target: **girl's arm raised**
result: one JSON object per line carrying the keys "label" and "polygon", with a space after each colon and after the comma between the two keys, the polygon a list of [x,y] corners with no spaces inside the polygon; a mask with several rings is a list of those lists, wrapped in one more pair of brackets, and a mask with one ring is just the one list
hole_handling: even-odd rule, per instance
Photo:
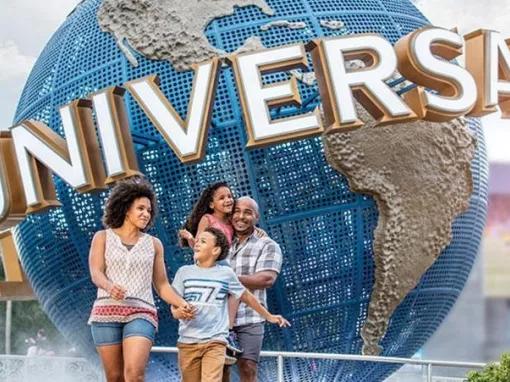
{"label": "girl's arm raised", "polygon": [[179,235],[182,239],[186,240],[190,248],[193,248],[195,244],[195,238],[196,237],[210,225],[209,220],[205,214],[200,220],[198,225],[196,234],[195,237],[191,234],[188,230],[184,229],[179,230]]}
{"label": "girl's arm raised", "polygon": [[245,303],[252,308],[263,317],[268,321],[272,323],[277,324],[281,327],[287,327],[291,325],[285,318],[280,315],[274,315],[269,312],[256,298],[249,290],[245,290],[240,299],[241,301]]}
{"label": "girl's arm raised", "polygon": [[210,222],[208,217],[209,216],[205,215],[201,217],[201,218],[198,225],[197,230],[195,237],[198,237],[200,233],[210,226]]}
{"label": "girl's arm raised", "polygon": [[[187,243],[190,248],[193,248],[195,241],[193,236],[189,231],[185,229],[181,229],[180,231],[179,229],[179,236],[182,240],[186,240]],[[184,246],[184,244],[181,240],[181,246]]]}

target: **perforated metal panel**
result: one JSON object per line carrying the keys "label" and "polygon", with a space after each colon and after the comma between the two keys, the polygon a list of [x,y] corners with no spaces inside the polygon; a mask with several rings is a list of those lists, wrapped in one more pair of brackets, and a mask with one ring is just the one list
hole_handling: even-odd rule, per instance
{"label": "perforated metal panel", "polygon": [[[215,101],[205,160],[197,165],[182,165],[131,97],[125,96],[132,131],[145,137],[148,144],[136,146],[142,170],[153,183],[158,195],[161,213],[152,232],[163,241],[169,276],[173,276],[178,267],[191,261],[190,253],[177,247],[176,233],[202,189],[212,181],[228,181],[237,196],[251,195],[260,202],[263,228],[281,245],[284,255],[283,272],[269,294],[269,307],[292,320],[292,329],[283,330],[267,325],[264,348],[276,350],[360,353],[362,343],[359,333],[366,316],[373,280],[372,240],[378,214],[372,198],[350,192],[345,178],[332,169],[325,161],[321,139],[315,138],[248,151],[244,148],[247,140],[231,68],[222,68]],[[187,113],[192,73],[177,73],[169,63],[150,60],[138,55],[139,67],[132,67],[120,51],[111,36],[100,31],[95,17],[100,0],[89,0],[81,3],[49,42],[34,68],[19,103],[15,121],[31,118],[42,120],[62,135],[59,107],[70,101],[107,87],[152,74],[160,75],[162,89],[183,119]],[[95,294],[87,269],[88,250],[93,233],[101,228],[100,219],[106,193],[79,195],[56,177],[58,196],[64,207],[50,212],[28,217],[16,232],[24,267],[46,312],[68,339],[93,356],[94,350],[86,322]],[[356,33],[377,32],[394,42],[401,36],[428,22],[407,0],[266,0],[276,13],[270,18],[255,7],[238,8],[234,14],[211,22],[205,32],[211,44],[227,51],[236,50],[248,37],[259,36],[267,48],[309,40],[315,37]],[[473,162],[474,190],[470,209],[455,221],[451,244],[396,311],[383,341],[384,355],[410,356],[424,344],[446,315],[463,287],[478,249],[485,216],[487,193],[487,160],[480,123],[472,119],[470,126],[479,141],[476,158]],[[380,381],[398,366],[340,362],[288,360],[284,366],[287,381]],[[152,356],[148,380],[178,381],[178,375],[174,356]],[[156,345],[175,345],[177,331],[176,322],[169,317],[168,307],[157,300],[161,322]],[[274,19],[306,22],[307,28],[294,30],[278,27],[263,31],[259,27]],[[316,86],[299,85],[308,109],[315,107],[319,100]],[[273,359],[261,362],[260,381],[275,381],[276,366]],[[341,20],[346,27],[334,31],[321,25],[320,20]],[[275,118],[301,111],[289,107],[274,113]],[[281,73],[264,77],[269,82],[284,78]]]}

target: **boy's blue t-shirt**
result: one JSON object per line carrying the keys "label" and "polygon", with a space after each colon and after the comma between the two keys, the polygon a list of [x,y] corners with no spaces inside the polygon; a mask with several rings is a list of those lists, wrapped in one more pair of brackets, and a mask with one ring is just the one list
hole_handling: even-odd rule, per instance
{"label": "boy's blue t-shirt", "polygon": [[185,300],[197,307],[195,318],[191,320],[179,320],[179,334],[178,343],[199,343],[208,342],[212,340],[226,342],[229,327],[228,308],[228,295],[230,294],[239,299],[245,290],[244,286],[240,283],[235,273],[230,267],[217,264],[210,268],[202,268],[196,265],[187,265],[179,268],[173,281],[172,285]]}

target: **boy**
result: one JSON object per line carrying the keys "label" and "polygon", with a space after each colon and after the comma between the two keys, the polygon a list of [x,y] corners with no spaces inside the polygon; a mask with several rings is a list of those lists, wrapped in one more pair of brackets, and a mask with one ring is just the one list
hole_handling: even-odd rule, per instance
{"label": "boy", "polygon": [[187,321],[180,311],[172,308],[172,313],[176,319],[180,319],[179,328],[179,337],[177,346],[179,350],[179,364],[183,382],[221,382],[222,378],[229,323],[227,302],[229,294],[233,295],[262,315],[267,321],[277,324],[281,327],[291,326],[283,316],[270,314],[251,293],[242,286],[234,272],[229,266],[218,265],[217,262],[226,258],[229,249],[227,240],[223,233],[217,229],[209,227],[199,235],[193,248],[195,264],[181,267],[177,272],[172,285],[185,299],[196,307],[195,315],[193,319]]}

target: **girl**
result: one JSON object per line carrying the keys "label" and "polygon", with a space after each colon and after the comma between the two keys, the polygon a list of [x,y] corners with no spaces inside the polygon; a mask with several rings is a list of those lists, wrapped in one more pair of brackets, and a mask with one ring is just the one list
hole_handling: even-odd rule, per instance
{"label": "girl", "polygon": [[181,244],[193,248],[195,243],[195,238],[208,227],[216,228],[223,232],[227,239],[229,246],[231,245],[233,239],[234,231],[230,221],[230,218],[233,211],[234,201],[231,190],[226,182],[218,182],[208,186],[201,194],[185,224],[183,229],[178,232],[181,239]]}
{"label": "girl", "polygon": [[[179,232],[179,236],[181,240],[181,245],[194,248],[195,238],[208,227],[218,228],[225,235],[230,246],[233,240],[234,232],[231,222],[231,217],[235,203],[232,192],[226,182],[218,182],[208,186],[201,194],[186,222],[183,228]],[[256,236],[263,237],[267,235],[263,229],[256,227]]]}
{"label": "girl", "polygon": [[185,316],[193,317],[193,308],[175,292],[168,282],[164,262],[163,247],[160,240],[145,233],[154,221],[157,206],[154,192],[150,183],[139,176],[120,182],[113,188],[107,200],[103,220],[106,229],[96,233],[92,241],[89,258],[89,265],[92,281],[98,288],[97,298],[94,303],[89,320],[93,339],[103,364],[108,382],[144,380],[145,368],[154,339],[157,326],[157,313],[152,294],[152,284],[162,300],[175,307]]}

